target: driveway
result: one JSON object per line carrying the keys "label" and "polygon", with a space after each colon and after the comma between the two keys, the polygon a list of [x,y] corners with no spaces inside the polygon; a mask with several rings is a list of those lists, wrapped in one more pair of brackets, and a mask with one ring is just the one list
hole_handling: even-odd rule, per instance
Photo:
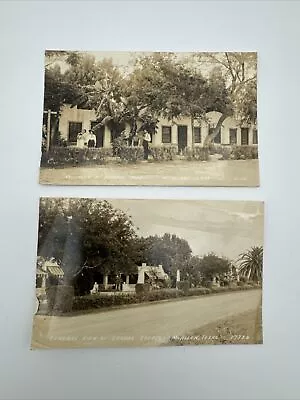
{"label": "driveway", "polygon": [[261,290],[246,291],[207,296],[143,305],[122,309],[69,317],[55,317],[35,316],[32,343],[32,348],[63,347],[119,347],[154,346],[163,344],[169,341],[170,336],[182,336],[209,323],[248,311],[257,309],[260,303],[261,295]]}

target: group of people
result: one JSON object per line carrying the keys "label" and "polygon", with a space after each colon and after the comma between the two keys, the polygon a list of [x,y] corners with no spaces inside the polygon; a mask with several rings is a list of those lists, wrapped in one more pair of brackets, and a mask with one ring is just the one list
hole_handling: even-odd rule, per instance
{"label": "group of people", "polygon": [[[123,139],[127,145],[142,145],[144,149],[144,159],[148,161],[149,151],[149,144],[151,141],[151,135],[146,131],[140,132],[133,136],[126,130],[121,133]],[[84,128],[77,136],[77,148],[92,148],[96,147],[97,141],[96,135],[91,128],[88,132]]]}
{"label": "group of people", "polygon": [[77,136],[77,147],[82,148],[92,148],[96,147],[97,141],[97,139],[95,134],[92,129],[87,132],[86,129],[83,129]]}
{"label": "group of people", "polygon": [[135,146],[142,145],[144,149],[144,160],[148,160],[149,152],[149,144],[151,141],[151,136],[148,131],[142,131],[132,136],[129,131],[125,130],[121,134],[123,138],[127,145],[131,145]]}

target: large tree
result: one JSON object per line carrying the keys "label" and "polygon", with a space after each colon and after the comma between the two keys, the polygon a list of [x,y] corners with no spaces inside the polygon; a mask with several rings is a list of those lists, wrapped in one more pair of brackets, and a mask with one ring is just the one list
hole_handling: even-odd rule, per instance
{"label": "large tree", "polygon": [[176,278],[176,270],[179,269],[181,270],[191,257],[192,251],[187,241],[181,238],[174,234],[165,233],[163,236],[150,236],[144,239],[144,249],[145,261],[150,265],[157,265],[161,264],[166,272],[170,275],[172,279]]}
{"label": "large tree", "polygon": [[216,111],[220,112],[219,120],[211,133],[206,137],[204,145],[208,146],[219,133],[222,125],[226,118],[231,117],[237,118],[241,124],[256,122],[256,53],[195,53],[188,57],[183,58],[174,53],[155,53],[137,58],[130,72],[124,74],[109,58],[98,61],[92,55],[75,52],[63,52],[60,56],[60,61],[69,66],[64,73],[60,72],[57,66],[59,52],[48,53],[48,60],[46,68],[45,107],[58,110],[64,102],[70,101],[73,105],[94,109],[100,125],[108,124],[111,130],[113,138],[117,136],[124,127],[124,122],[130,123],[132,137],[140,129],[154,133],[158,119],[162,116],[171,121],[181,117],[190,117],[191,130],[193,134],[195,120],[206,120],[206,114],[210,111]]}
{"label": "large tree", "polygon": [[189,282],[191,286],[200,286],[202,283],[203,278],[203,274],[201,270],[201,258],[198,256],[192,256],[183,266],[182,270],[181,271],[181,280],[185,280]]}
{"label": "large tree", "polygon": [[63,268],[66,282],[70,282],[84,269],[93,269],[103,273],[117,274],[124,273],[132,273],[136,271],[136,263],[139,249],[135,244],[136,234],[130,218],[123,212],[114,208],[106,201],[100,201],[92,199],[60,199],[42,198],[40,204],[39,232],[38,243],[38,255],[48,258],[54,257]]}
{"label": "large tree", "polygon": [[218,256],[217,255],[213,253],[209,253],[209,254],[203,256],[200,261],[200,269],[202,277],[204,282],[211,282],[215,276],[221,276],[229,271],[231,265],[230,261],[226,258]]}
{"label": "large tree", "polygon": [[195,58],[199,61],[201,66],[210,70],[210,75],[209,79],[210,87],[210,100],[207,111],[216,111],[220,112],[220,116],[215,127],[210,134],[206,137],[204,145],[208,146],[216,137],[220,132],[221,127],[226,118],[233,117],[239,120],[240,124],[256,123],[257,113],[257,54],[252,52],[225,52],[223,53],[203,53],[195,54]]}
{"label": "large tree", "polygon": [[192,134],[194,131],[194,121],[203,119],[206,111],[208,99],[208,86],[206,78],[204,78],[200,71],[188,63],[188,60],[179,59],[175,53],[154,53],[138,59],[128,81],[127,104],[131,109],[130,114],[134,121],[138,119],[142,121],[142,125],[147,126],[148,121],[152,121],[152,129],[160,117],[164,117],[171,121],[175,119],[188,116],[191,122]]}
{"label": "large tree", "polygon": [[246,251],[240,254],[237,261],[239,266],[238,272],[240,276],[242,276],[250,280],[257,282],[262,282],[263,256],[263,246],[254,246]]}

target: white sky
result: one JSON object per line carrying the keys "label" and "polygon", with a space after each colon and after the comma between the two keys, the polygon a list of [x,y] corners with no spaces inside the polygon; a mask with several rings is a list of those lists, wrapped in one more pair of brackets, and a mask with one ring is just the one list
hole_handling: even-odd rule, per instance
{"label": "white sky", "polygon": [[124,211],[131,216],[135,226],[139,228],[137,232],[140,236],[159,235],[166,233],[174,234],[188,241],[194,254],[202,255],[212,251],[220,255],[224,255],[234,260],[240,253],[254,245],[263,245],[263,203],[259,202],[225,201],[163,200],[109,200],[112,205]]}
{"label": "white sky", "polygon": [[[78,51],[79,53],[93,55],[96,60],[100,61],[104,59],[112,59],[113,64],[114,64],[124,71],[130,71],[133,65],[133,61],[138,57],[153,54],[153,52],[149,51],[148,52],[144,51],[137,52],[115,51],[114,52],[110,51],[103,52],[97,51]],[[175,52],[176,56],[181,59],[196,53],[188,52]],[[56,63],[60,65],[62,73],[68,68],[67,64],[63,61],[56,60]],[[211,69],[212,65],[206,64],[205,67],[202,63],[201,70],[204,74]]]}

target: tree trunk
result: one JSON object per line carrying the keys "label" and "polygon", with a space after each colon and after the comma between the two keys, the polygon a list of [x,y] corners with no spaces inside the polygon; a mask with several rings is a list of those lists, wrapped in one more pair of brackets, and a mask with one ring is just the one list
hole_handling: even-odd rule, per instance
{"label": "tree trunk", "polygon": [[51,132],[50,141],[50,148],[52,147],[54,140],[54,138],[58,132],[58,128],[59,120],[58,116],[54,116],[52,120],[52,124],[50,132]]}
{"label": "tree trunk", "polygon": [[212,134],[208,134],[204,142],[204,147],[208,147],[219,133],[223,122],[224,122],[226,118],[230,116],[229,114],[223,113],[220,117],[215,128],[214,129]]}
{"label": "tree trunk", "polygon": [[133,144],[133,138],[136,134],[137,130],[137,126],[136,119],[132,119],[130,125],[130,135],[129,146],[132,146]]}
{"label": "tree trunk", "polygon": [[191,115],[191,121],[192,137],[192,148],[194,148],[195,141],[194,132],[194,117],[195,116]]}

